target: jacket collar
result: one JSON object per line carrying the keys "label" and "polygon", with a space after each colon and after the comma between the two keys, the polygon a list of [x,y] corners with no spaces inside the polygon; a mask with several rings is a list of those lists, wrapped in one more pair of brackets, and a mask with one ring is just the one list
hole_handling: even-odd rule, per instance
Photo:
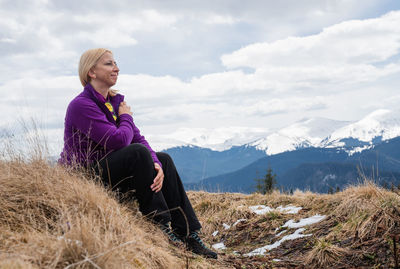
{"label": "jacket collar", "polygon": [[[89,82],[84,88],[84,94],[88,96],[91,100],[95,102],[100,109],[104,112],[106,116],[109,121],[114,123],[115,124],[117,123],[114,119],[111,112],[109,110],[105,105],[103,101],[104,100],[99,100],[99,99],[96,93],[97,93],[93,87]],[[118,107],[120,102],[124,99],[122,95],[116,95],[111,102],[113,106],[115,111],[118,111]]]}

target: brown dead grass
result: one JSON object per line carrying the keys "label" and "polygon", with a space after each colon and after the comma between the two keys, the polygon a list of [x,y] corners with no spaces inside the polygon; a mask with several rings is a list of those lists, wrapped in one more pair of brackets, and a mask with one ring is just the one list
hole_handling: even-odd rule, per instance
{"label": "brown dead grass", "polygon": [[[0,162],[0,268],[185,268],[187,254],[181,250],[171,247],[164,235],[152,224],[144,219],[138,212],[118,203],[113,193],[104,189],[99,183],[78,172],[68,171],[63,167],[50,165],[43,160],[29,161],[18,160]],[[199,258],[189,260],[190,268],[214,268],[207,260]]]}
{"label": "brown dead grass", "polygon": [[343,265],[343,257],[349,254],[349,251],[334,245],[322,239],[323,240],[317,240],[315,245],[311,251],[309,251],[304,261],[305,265],[309,268],[314,269],[321,268],[338,267],[339,265]]}
{"label": "brown dead grass", "polygon": [[[286,235],[292,233],[296,229],[290,229],[277,238],[276,234],[285,229],[277,229],[290,219],[297,220],[318,214],[327,216],[323,221],[306,227],[304,234],[313,234],[313,236],[285,242],[278,248],[266,253],[267,260],[257,266],[284,268],[366,268],[385,266],[393,266],[394,262],[392,243],[391,239],[393,235],[400,235],[400,197],[397,193],[380,188],[371,181],[366,180],[359,185],[351,186],[340,192],[331,195],[297,191],[292,195],[283,194],[276,191],[268,195],[252,194],[191,192],[189,194],[201,222],[205,224],[206,238],[208,242],[216,243],[223,242],[227,248],[224,252],[227,259],[234,263],[237,268],[257,268],[250,262],[249,257],[244,257],[236,254],[245,254],[255,249],[275,242]],[[280,206],[293,205],[302,207],[301,211],[294,215],[287,215],[277,211],[263,215],[256,215],[250,211],[249,206],[262,204],[274,208]],[[226,230],[221,224],[231,225],[240,219],[247,219]],[[270,263],[273,257],[283,261]],[[215,231],[219,231],[215,237],[210,235]]]}
{"label": "brown dead grass", "polygon": [[[0,161],[0,268],[187,268],[273,268],[389,268],[394,266],[391,238],[400,235],[400,197],[398,193],[387,191],[367,180],[356,186],[350,186],[342,192],[331,195],[296,190],[292,196],[276,191],[268,195],[254,194],[189,192],[190,199],[203,227],[202,231],[206,242],[215,243],[224,242],[228,249],[220,252],[219,261],[210,261],[197,256],[192,256],[179,249],[171,247],[161,232],[138,213],[136,205],[132,203],[122,205],[118,203],[115,194],[105,189],[96,180],[76,171],[69,171],[62,167],[50,165],[43,160],[40,147],[33,149],[34,158],[22,158],[17,154],[8,156],[7,161]],[[315,214],[326,215],[326,219],[319,223],[306,227],[304,234],[313,234],[312,236],[284,242],[280,247],[259,257],[248,257],[242,255],[262,246],[273,243],[295,230],[290,228],[277,238],[277,229],[290,219],[298,220]],[[256,215],[250,211],[249,206],[261,204],[274,208],[291,204],[303,208],[297,215],[287,215],[276,211],[263,215]],[[223,229],[223,223],[231,225],[229,229]],[[218,236],[212,236],[213,231],[218,231]],[[233,227],[238,219],[244,220]],[[9,152],[13,153],[13,148],[9,146]],[[274,257],[281,260],[273,262]]]}

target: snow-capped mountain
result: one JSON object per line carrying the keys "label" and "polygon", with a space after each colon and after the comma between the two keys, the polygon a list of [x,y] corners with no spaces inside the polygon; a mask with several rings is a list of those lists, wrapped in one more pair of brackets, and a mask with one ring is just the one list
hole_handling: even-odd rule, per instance
{"label": "snow-capped mountain", "polygon": [[260,150],[266,150],[267,155],[271,155],[307,147],[320,147],[321,141],[338,129],[346,126],[350,122],[333,120],[322,118],[311,118],[302,120],[280,130],[254,142],[248,145],[253,146]]}
{"label": "snow-capped mountain", "polygon": [[237,127],[233,126],[231,127],[222,127],[213,129],[199,128],[179,128],[174,132],[167,135],[157,136],[157,137],[149,136],[152,145],[158,150],[163,150],[174,147],[183,146],[194,146],[211,149],[217,151],[222,151],[227,150],[235,146],[241,146],[266,136],[270,131],[265,128],[259,128]]}
{"label": "snow-capped mountain", "polygon": [[324,141],[323,146],[336,147],[345,147],[346,143],[343,139],[351,138],[371,145],[374,140],[378,139],[384,141],[395,137],[400,136],[400,115],[399,111],[392,111],[384,109],[380,109],[373,112],[361,120],[345,126],[336,130]]}
{"label": "snow-capped mountain", "polygon": [[265,150],[268,155],[272,155],[301,148],[311,147],[324,148],[342,148],[351,154],[373,147],[374,143],[400,136],[400,111],[392,111],[384,109],[380,109],[371,113],[359,121],[354,122],[338,121],[321,118],[306,119],[291,125],[254,142],[249,144],[260,150]]}
{"label": "snow-capped mountain", "polygon": [[272,155],[288,151],[311,147],[322,148],[342,148],[350,155],[356,152],[360,152],[366,149],[373,147],[375,143],[400,136],[400,111],[393,111],[385,109],[380,109],[375,111],[358,121],[353,122],[333,120],[319,117],[315,118],[304,119],[279,130],[272,132],[268,129],[258,128],[236,127],[222,127],[214,129],[196,128],[181,128],[170,134],[162,136],[149,138],[157,150],[162,150],[179,146],[195,146],[210,149],[217,151],[224,151],[236,146],[240,146],[244,145],[264,151],[268,155]]}
{"label": "snow-capped mountain", "polygon": [[[272,132],[249,143],[240,145],[242,141],[256,137],[251,129],[217,129],[212,132],[205,130],[190,133],[192,130],[178,130],[175,137],[183,138],[186,136],[192,138],[186,141],[201,147],[189,146],[177,147],[166,150],[176,161],[177,168],[181,171],[185,183],[193,184],[193,188],[209,184],[210,187],[226,186],[228,191],[250,191],[258,172],[266,171],[267,164],[272,166],[282,183],[287,178],[294,182],[298,181],[306,187],[308,180],[318,182],[336,176],[335,182],[340,185],[350,179],[356,179],[358,171],[355,161],[369,167],[376,165],[378,152],[382,152],[379,162],[381,176],[387,176],[393,172],[400,173],[398,162],[400,158],[397,154],[400,143],[400,111],[381,110],[375,111],[358,121],[350,122],[338,121],[322,118],[305,119],[277,131]],[[317,191],[325,191],[328,186],[324,184],[324,188]],[[298,178],[298,174],[303,175],[302,181]],[[224,151],[216,152],[215,149],[225,149]],[[209,149],[206,145],[211,145],[214,151]],[[231,139],[225,139],[228,133]],[[236,142],[239,147],[232,147]],[[320,178],[321,170],[324,177]]]}

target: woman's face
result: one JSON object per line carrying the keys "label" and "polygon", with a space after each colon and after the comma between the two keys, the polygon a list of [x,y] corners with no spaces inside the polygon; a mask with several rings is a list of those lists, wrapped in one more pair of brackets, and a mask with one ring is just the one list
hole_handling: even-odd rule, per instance
{"label": "woman's face", "polygon": [[119,69],[114,59],[112,54],[109,52],[105,52],[102,56],[98,61],[96,65],[92,68],[92,72],[94,76],[90,76],[92,77],[92,81],[95,80],[105,85],[106,86],[110,87],[116,84],[119,71]]}

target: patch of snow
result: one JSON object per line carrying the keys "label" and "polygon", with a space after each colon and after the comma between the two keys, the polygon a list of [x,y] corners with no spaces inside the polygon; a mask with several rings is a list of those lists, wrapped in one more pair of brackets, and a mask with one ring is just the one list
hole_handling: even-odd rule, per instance
{"label": "patch of snow", "polygon": [[374,147],[374,145],[366,145],[362,147],[356,147],[350,150],[345,151],[348,153],[349,157],[350,156],[354,155],[355,153],[359,153],[365,150],[366,150],[370,149]]}
{"label": "patch of snow", "polygon": [[279,259],[274,259],[271,261],[278,262],[283,261]]}
{"label": "patch of snow", "polygon": [[217,243],[213,245],[212,244],[212,248],[213,248],[217,250],[222,250],[226,249],[226,247],[223,242],[219,242],[221,243]]}
{"label": "patch of snow", "polygon": [[283,207],[281,206],[277,207],[277,211],[278,210],[283,213],[286,214],[297,214],[302,208],[303,207],[298,207],[290,205],[285,206],[287,207]]}
{"label": "patch of snow", "polygon": [[223,223],[223,226],[225,230],[227,230],[231,228],[231,226],[225,223]]}
{"label": "patch of snow", "polygon": [[264,205],[258,205],[254,206],[250,206],[249,209],[252,210],[250,211],[259,215],[265,214],[272,211],[276,210],[282,213],[287,214],[296,214],[303,208],[301,207],[297,207],[292,205],[288,205],[284,207],[282,206],[280,206],[275,209],[269,207]]}
{"label": "patch of snow", "polygon": [[290,220],[285,223],[282,227],[294,228],[298,228],[313,224],[317,223],[323,220],[327,216],[319,215],[318,214],[311,217],[302,219],[298,222],[297,223],[293,220]]}
{"label": "patch of snow", "polygon": [[282,231],[277,234],[276,233],[276,237],[278,237],[287,231],[288,230],[284,230]]}
{"label": "patch of snow", "polygon": [[212,234],[213,238],[214,237],[219,233],[218,231],[214,231]]}
{"label": "patch of snow", "polygon": [[258,215],[266,214],[267,213],[273,210],[273,209],[267,206],[263,205],[258,205],[254,206],[250,206],[249,208],[251,211],[252,212]]}
{"label": "patch of snow", "polygon": [[232,225],[233,227],[237,225],[238,223],[248,220],[246,219],[240,219],[238,220]]}
{"label": "patch of snow", "polygon": [[323,183],[326,183],[330,181],[330,180],[334,180],[336,179],[336,175],[334,174],[327,174],[322,180]]}
{"label": "patch of snow", "polygon": [[294,240],[299,238],[311,236],[313,234],[301,234],[301,233],[306,230],[303,228],[298,228],[294,233],[283,237],[283,238],[276,242],[270,245],[266,245],[266,246],[256,249],[249,253],[245,254],[245,256],[250,256],[263,255],[266,253],[267,249],[268,251],[278,247],[279,246],[284,242],[290,240]]}

